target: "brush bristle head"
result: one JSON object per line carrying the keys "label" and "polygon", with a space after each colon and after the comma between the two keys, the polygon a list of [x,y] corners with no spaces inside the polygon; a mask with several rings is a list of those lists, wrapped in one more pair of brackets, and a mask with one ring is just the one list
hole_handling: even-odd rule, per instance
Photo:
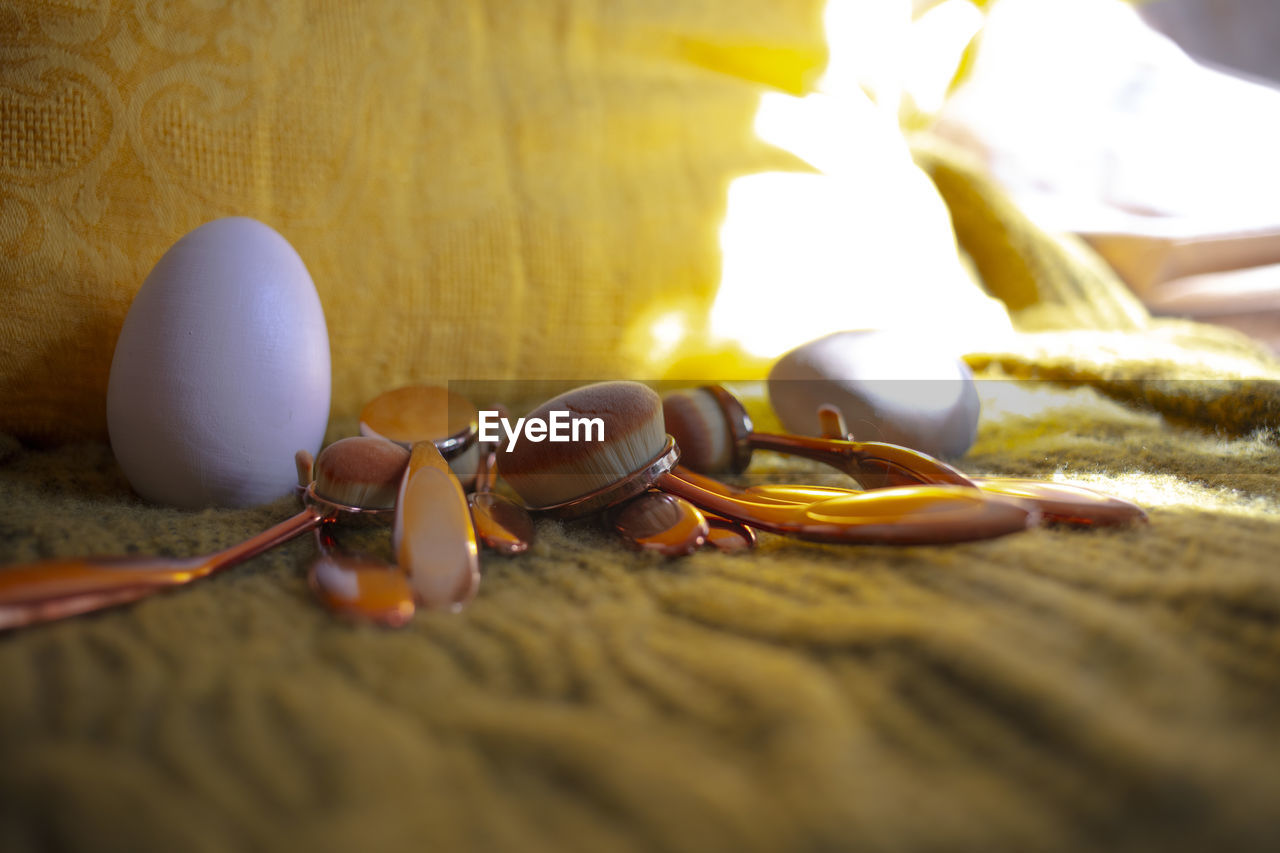
{"label": "brush bristle head", "polygon": [[615,483],[642,468],[662,451],[666,438],[660,397],[651,389],[639,383],[616,381],[584,386],[551,399],[530,412],[526,417],[548,420],[552,411],[568,411],[571,418],[599,418],[603,423],[604,441],[532,442],[522,435],[510,450],[498,453],[498,471],[530,507],[544,507],[569,501]]}
{"label": "brush bristle head", "polygon": [[713,473],[731,470],[733,461],[733,438],[719,403],[713,394],[701,387],[670,392],[663,400],[665,430],[675,439],[681,453],[681,464],[693,470],[704,473]]}
{"label": "brush bristle head", "polygon": [[411,385],[385,392],[367,403],[360,413],[360,430],[363,435],[385,438],[408,447],[419,441],[439,442],[464,432],[474,424],[477,409],[469,400],[442,387],[426,385]]}
{"label": "brush bristle head", "polygon": [[370,509],[384,509],[394,507],[402,478],[411,454],[406,448],[386,439],[362,436],[341,439],[325,448],[316,459],[315,468],[316,473],[315,490],[322,497],[342,504]]}

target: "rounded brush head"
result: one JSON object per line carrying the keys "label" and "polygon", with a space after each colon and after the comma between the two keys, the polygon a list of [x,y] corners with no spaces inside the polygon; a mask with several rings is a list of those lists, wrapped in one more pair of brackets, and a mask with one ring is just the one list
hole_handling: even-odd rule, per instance
{"label": "rounded brush head", "polygon": [[603,424],[603,441],[534,442],[523,436],[507,451],[498,453],[498,471],[529,507],[543,508],[568,502],[613,485],[646,468],[662,452],[667,441],[661,398],[651,388],[635,382],[615,381],[584,386],[551,399],[529,413],[525,420],[539,419],[549,420],[552,411],[567,411],[570,418],[599,418]]}
{"label": "rounded brush head", "polygon": [[732,444],[733,438],[717,399],[704,387],[673,391],[663,398],[663,410],[665,429],[675,439],[681,450],[681,463],[687,467],[702,473],[715,473],[729,470],[733,461]]}
{"label": "rounded brush head", "polygon": [[474,480],[479,458],[476,406],[469,399],[439,386],[413,384],[382,393],[366,404],[361,411],[359,428],[362,435],[388,439],[407,448],[420,441],[428,441],[434,444],[460,482],[469,487]]}
{"label": "rounded brush head", "polygon": [[341,439],[323,449],[315,461],[315,493],[323,499],[344,505],[368,509],[389,509],[395,506],[401,480],[410,458],[410,452],[399,444],[382,438],[360,436]]}
{"label": "rounded brush head", "polygon": [[432,441],[447,459],[456,450],[461,450],[476,429],[476,407],[471,401],[442,387],[427,385],[411,385],[384,392],[367,403],[360,412],[360,431],[362,435],[384,438],[407,447],[418,441]]}
{"label": "rounded brush head", "polygon": [[681,462],[688,468],[703,473],[731,472],[740,473],[748,467],[752,453],[750,438],[752,424],[742,404],[725,389],[716,384],[692,389],[685,389],[669,393],[663,400],[665,427],[681,448]]}

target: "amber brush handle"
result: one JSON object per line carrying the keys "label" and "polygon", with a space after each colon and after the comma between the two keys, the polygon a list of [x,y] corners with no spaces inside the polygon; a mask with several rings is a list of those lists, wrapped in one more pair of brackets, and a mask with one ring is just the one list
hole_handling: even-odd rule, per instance
{"label": "amber brush handle", "polygon": [[[1037,510],[1045,522],[1079,527],[1120,526],[1148,521],[1145,511],[1131,502],[1079,486],[1021,478],[979,478],[969,480],[974,486],[987,492],[1018,499]],[[818,416],[824,439],[838,441],[849,433],[837,408],[824,405],[819,408]],[[770,498],[786,499],[789,495],[783,490],[758,487],[746,490],[753,493],[762,488]],[[812,500],[815,495],[798,490],[791,490],[792,499]],[[762,495],[754,494],[752,499],[760,499]]]}
{"label": "amber brush handle", "polygon": [[829,465],[846,473],[867,488],[919,484],[947,484],[972,487],[971,481],[955,468],[927,454],[897,445],[877,442],[858,442],[806,436],[751,433],[750,440],[752,448],[774,451],[803,457]]}
{"label": "amber brush handle", "polygon": [[747,500],[696,482],[678,467],[657,477],[654,486],[683,498],[703,509],[765,531],[816,541],[858,544],[936,544],[984,539],[1022,530],[1038,522],[1039,514],[1016,501],[991,496],[972,487],[943,484],[904,486],[848,495],[808,504],[787,504]]}
{"label": "amber brush handle", "polygon": [[396,504],[392,546],[399,566],[408,576],[419,603],[435,609],[458,610],[477,593],[480,582],[478,543],[470,508],[463,488],[433,442],[415,442]]}
{"label": "amber brush handle", "polygon": [[[971,479],[972,484],[986,493],[1016,500],[1039,513],[1043,522],[1080,527],[1124,526],[1147,521],[1146,512],[1131,502],[1080,486],[1021,478],[978,478]],[[726,496],[759,503],[780,503],[809,504],[860,493],[855,490],[834,487],[784,484],[765,484],[736,489],[680,468],[682,475],[701,487],[717,491]]]}
{"label": "amber brush handle", "polygon": [[56,558],[0,569],[0,630],[51,621],[137,600],[160,590],[189,583],[240,563],[320,525],[334,516],[338,509],[309,503],[300,513],[237,545],[208,555],[190,558],[136,557],[88,557]]}

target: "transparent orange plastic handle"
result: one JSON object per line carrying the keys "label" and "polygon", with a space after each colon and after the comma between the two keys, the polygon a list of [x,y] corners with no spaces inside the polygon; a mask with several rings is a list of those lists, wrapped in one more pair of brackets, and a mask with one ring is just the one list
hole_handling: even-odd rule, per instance
{"label": "transparent orange plastic handle", "polygon": [[654,486],[683,498],[702,509],[765,531],[816,541],[864,544],[934,544],[980,540],[1023,530],[1037,522],[1039,514],[1017,501],[989,495],[970,486],[942,485],[895,486],[873,491],[854,493],[808,504],[754,501],[720,488],[709,488],[705,478],[687,476],[685,470],[678,467],[658,477]]}
{"label": "transparent orange plastic handle", "polygon": [[[1018,500],[1039,513],[1044,522],[1082,527],[1122,526],[1146,521],[1146,513],[1135,504],[1082,486],[1021,478],[971,478],[973,486],[989,494]],[[806,504],[863,493],[857,490],[836,487],[783,484],[760,484],[733,491],[731,495],[754,502]],[[708,477],[701,480],[713,483]]]}
{"label": "transparent orange plastic handle", "polygon": [[922,484],[947,484],[972,487],[972,483],[957,469],[929,455],[901,446],[877,442],[860,442],[804,436],[752,433],[750,439],[753,449],[769,450],[803,457],[826,464],[851,476],[866,488]]}
{"label": "transparent orange plastic handle", "polygon": [[203,578],[252,558],[335,517],[339,508],[319,503],[309,503],[302,512],[237,545],[208,555],[190,558],[132,557],[91,557],[55,558],[22,565],[0,568],[0,630],[51,621],[138,600],[160,590],[182,585]]}
{"label": "transparent orange plastic handle", "polygon": [[[964,478],[970,485],[992,494],[1016,498],[1034,507],[1046,522],[1080,527],[1119,526],[1148,521],[1145,511],[1132,502],[1080,486],[1023,478]],[[945,464],[905,448],[896,448],[911,456],[898,455],[895,459],[895,476],[906,482],[911,482],[910,477],[916,477],[915,482],[939,482],[936,478]],[[819,409],[819,419],[825,438],[809,440],[813,442],[830,442],[834,446],[857,443],[843,441],[839,436],[847,436],[847,430],[837,410],[824,406]],[[875,477],[861,477],[852,469],[836,465],[868,488],[877,488]],[[815,455],[807,458],[827,461]]]}

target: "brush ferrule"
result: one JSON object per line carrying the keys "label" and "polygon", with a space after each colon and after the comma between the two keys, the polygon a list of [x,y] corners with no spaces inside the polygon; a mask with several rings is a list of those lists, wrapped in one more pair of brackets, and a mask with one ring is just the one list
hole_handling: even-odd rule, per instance
{"label": "brush ferrule", "polygon": [[339,510],[347,513],[371,515],[380,513],[387,514],[394,511],[394,507],[377,507],[373,508],[357,506],[341,502],[320,494],[317,490],[316,483],[314,481],[301,491],[301,496],[305,505],[326,508],[333,511]]}
{"label": "brush ferrule", "polygon": [[745,408],[737,398],[720,385],[701,386],[714,398],[722,413],[730,435],[731,456],[730,468],[733,473],[741,473],[746,470],[751,460],[753,450],[751,442],[751,435],[753,431],[753,424]]}
{"label": "brush ferrule", "polygon": [[529,506],[529,510],[547,514],[564,519],[578,518],[597,512],[641,494],[651,488],[659,477],[674,468],[679,461],[680,451],[673,438],[668,435],[661,451],[641,468],[613,483],[564,502],[538,507]]}
{"label": "brush ferrule", "polygon": [[432,442],[445,460],[447,461],[462,455],[478,442],[478,432],[475,422],[471,422],[465,428],[450,436]]}

